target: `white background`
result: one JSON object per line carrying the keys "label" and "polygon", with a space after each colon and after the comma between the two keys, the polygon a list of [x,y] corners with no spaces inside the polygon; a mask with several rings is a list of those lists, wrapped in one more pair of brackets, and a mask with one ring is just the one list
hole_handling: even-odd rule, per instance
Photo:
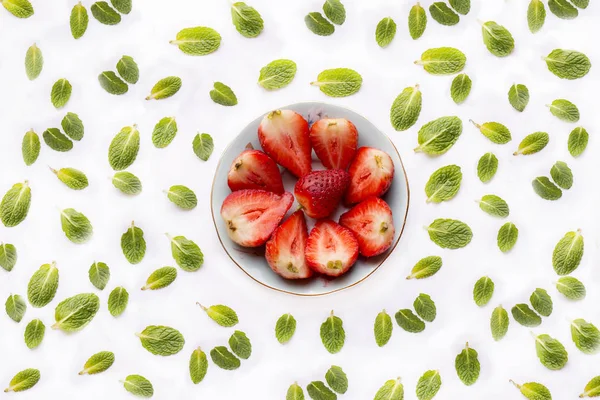
{"label": "white background", "polygon": [[[29,307],[20,325],[0,314],[0,381],[5,387],[16,372],[29,367],[41,369],[42,379],[34,389],[17,395],[20,399],[59,398],[130,398],[118,381],[135,372],[153,381],[156,399],[283,399],[289,384],[322,379],[331,364],[342,366],[351,384],[345,399],[371,399],[385,381],[401,375],[409,399],[415,399],[414,388],[419,377],[426,369],[439,369],[444,382],[438,399],[518,399],[522,396],[507,381],[537,381],[549,387],[555,399],[574,399],[593,376],[600,374],[597,357],[581,354],[571,341],[568,320],[581,317],[600,325],[597,259],[598,88],[598,47],[600,7],[594,2],[574,21],[562,21],[549,13],[545,27],[535,36],[526,29],[527,0],[475,0],[470,13],[455,27],[440,26],[430,18],[424,37],[414,42],[407,33],[407,16],[412,3],[395,0],[346,1],[347,21],[330,37],[315,36],[304,26],[303,15],[321,9],[322,1],[251,1],[266,21],[263,33],[256,39],[245,39],[232,27],[228,1],[204,0],[134,1],[134,10],[116,26],[103,26],[91,17],[87,33],[78,41],[71,37],[68,21],[74,0],[34,1],[35,16],[21,21],[0,8],[0,111],[1,119],[0,190],[3,194],[14,183],[29,179],[33,198],[28,218],[16,228],[0,227],[0,241],[16,244],[20,259],[11,273],[0,270],[0,300],[15,292],[25,296],[28,279],[41,264],[56,260],[61,281],[55,299],[41,310]],[[219,244],[210,216],[209,197],[212,176],[222,150],[249,121],[272,108],[300,101],[326,101],[353,108],[389,134],[403,156],[412,192],[407,225],[399,246],[380,270],[359,286],[341,293],[317,298],[300,298],[273,292],[253,282],[231,262]],[[569,364],[557,373],[540,365],[529,330],[512,321],[506,339],[494,343],[489,330],[489,316],[498,303],[509,309],[516,303],[527,302],[535,287],[546,288],[554,299],[555,312],[533,331],[559,338],[569,351]],[[211,363],[206,379],[195,387],[188,377],[188,360],[192,349],[225,345],[233,330],[217,326],[194,303],[231,305],[240,315],[239,329],[247,333],[253,344],[253,356],[234,372],[221,370]],[[567,301],[555,290],[551,256],[554,245],[567,231],[582,228],[586,246],[583,261],[574,275],[586,284],[589,296],[579,304]],[[123,126],[138,123],[143,140],[138,158],[130,169],[143,181],[143,194],[133,198],[123,196],[111,185],[107,151],[111,139]],[[443,46],[459,47],[468,57],[465,72],[473,79],[473,90],[465,105],[455,106],[448,93],[452,77],[430,76],[413,63],[425,49]],[[378,349],[372,335],[374,317],[384,308],[391,314],[410,306],[419,292],[429,293],[438,306],[438,318],[418,335],[395,328],[390,344]],[[85,125],[85,137],[68,153],[56,153],[43,144],[39,160],[31,167],[24,166],[20,151],[22,136],[31,127],[40,135],[48,127],[58,127],[67,110],[78,113]],[[184,235],[199,243],[205,255],[205,265],[195,274],[179,270],[179,277],[169,288],[154,292],[139,290],[153,269],[174,264],[165,232]],[[443,115],[458,115],[464,122],[463,135],[448,153],[436,159],[412,152],[420,125]],[[101,310],[87,328],[71,335],[51,330],[54,307],[64,298],[83,292],[95,292],[102,298]],[[361,92],[345,99],[329,99],[309,83],[325,68],[352,67],[365,78]],[[512,252],[503,255],[496,247],[496,232],[504,222],[480,211],[474,200],[487,193],[498,194],[510,203],[510,217],[521,233]],[[475,233],[471,244],[461,250],[442,250],[430,241],[423,227],[439,216],[467,221]],[[144,350],[134,334],[152,323],[177,327],[187,339],[183,352],[163,359]],[[210,25],[223,36],[221,49],[206,57],[189,57],[168,43],[181,28]],[[584,79],[564,82],[550,73],[541,58],[557,47],[586,52],[594,66]],[[567,152],[567,135],[576,125],[557,120],[544,105],[557,98],[568,98],[581,110],[580,124],[590,132],[590,146],[578,160]],[[455,200],[438,205],[426,204],[423,188],[431,172],[448,163],[462,166],[463,185]],[[405,132],[395,132],[389,122],[389,106],[403,88],[419,83],[423,94],[423,109],[417,125]],[[533,193],[531,179],[546,174],[557,159],[569,163],[576,181],[558,202],[547,202]],[[112,96],[101,89],[96,78],[103,70],[112,70],[123,54],[132,56],[140,66],[140,80],[124,96]],[[268,93],[256,84],[260,68],[278,57],[296,60],[299,70],[290,87]],[[504,59],[493,57],[483,45],[478,20],[494,20],[511,30],[516,42],[515,53]],[[61,232],[59,210],[68,206],[87,214],[94,226],[94,238],[84,246],[70,243]],[[144,230],[149,249],[142,263],[129,266],[120,251],[120,237],[132,220]],[[482,368],[479,381],[472,387],[463,386],[454,372],[454,359],[468,341],[479,353]],[[342,353],[330,355],[320,343],[319,327],[332,309],[343,319],[347,337]],[[494,145],[467,122],[470,117],[478,122],[499,121],[510,127],[514,140],[505,146]],[[174,184],[186,184],[198,194],[199,206],[191,212],[178,211],[161,191]],[[161,117],[174,115],[180,131],[167,149],[153,148],[150,132]],[[80,168],[90,179],[90,187],[79,193],[66,188],[46,166]],[[181,76],[184,85],[177,95],[167,100],[150,102],[143,100],[157,80],[170,75]],[[436,276],[422,281],[404,280],[417,260],[428,255],[441,255],[445,264]],[[117,356],[113,367],[98,376],[76,375],[90,354],[109,349]],[[540,154],[512,157],[522,137],[535,131],[548,131],[551,142]],[[23,68],[25,52],[34,41],[42,49],[46,65],[39,79],[29,82]],[[273,338],[276,318],[289,311],[298,319],[298,329],[292,341],[283,347]],[[472,300],[472,284],[485,274],[496,282],[496,291],[488,306],[479,309]],[[240,104],[231,108],[214,104],[207,95],[214,81],[223,81],[235,90]],[[476,175],[477,159],[490,150],[500,159],[498,174],[489,184],[481,184]],[[107,311],[106,300],[113,287],[122,285],[130,291],[128,310],[115,320]],[[380,49],[373,38],[377,21],[390,15],[398,24],[397,36],[388,48]],[[41,318],[48,328],[42,345],[31,352],[23,342],[23,330],[32,318]],[[208,162],[201,162],[192,152],[191,140],[197,132],[209,132],[215,139],[215,152]],[[73,94],[65,109],[55,110],[50,101],[51,85],[64,76],[73,84]],[[107,288],[100,293],[88,282],[88,268],[94,260],[107,262],[112,274]],[[508,104],[507,91],[514,82],[528,85],[532,98],[524,113],[518,113]]]}

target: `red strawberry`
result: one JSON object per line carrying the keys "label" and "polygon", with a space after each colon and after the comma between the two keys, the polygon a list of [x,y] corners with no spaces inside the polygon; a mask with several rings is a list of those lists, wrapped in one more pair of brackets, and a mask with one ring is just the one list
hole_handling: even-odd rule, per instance
{"label": "red strawberry", "polygon": [[345,192],[349,182],[349,176],[347,172],[339,169],[333,170],[324,170],[314,171],[304,176],[297,181],[294,191],[297,200],[304,209],[308,216],[317,219],[326,217],[335,211]]}
{"label": "red strawberry", "polygon": [[233,162],[228,173],[228,186],[233,191],[245,189],[260,189],[280,194],[284,192],[284,189],[280,172],[278,167],[274,161],[267,155],[261,151],[252,149],[243,151]]}
{"label": "red strawberry", "polygon": [[308,125],[307,121],[299,114],[291,110],[276,110],[267,114],[260,123],[258,130],[258,137],[263,150],[279,164],[287,169],[297,177],[301,177],[311,171],[311,149]]}
{"label": "red strawberry", "polygon": [[306,222],[303,211],[299,210],[294,213],[276,229],[271,238],[266,244],[266,249],[265,256],[269,265],[274,272],[287,279],[301,279],[310,277],[313,273],[306,262],[305,257],[305,248],[308,235]]}
{"label": "red strawberry", "polygon": [[356,128],[353,123],[343,118],[332,119],[326,118],[316,121],[312,126],[310,132],[310,140],[317,156],[326,168],[331,169],[347,169],[356,152],[358,140],[358,134]]}
{"label": "red strawberry", "polygon": [[359,248],[357,240],[352,232],[348,229],[330,220],[320,220],[315,225],[308,238],[305,252],[306,260],[311,268],[315,271],[333,277],[341,275],[348,271],[357,260]]}
{"label": "red strawberry", "polygon": [[225,199],[221,208],[221,215],[227,226],[227,232],[232,241],[242,246],[249,247],[256,247],[265,243],[279,224],[293,203],[293,196],[288,191],[280,195],[262,190],[246,189],[233,192]]}
{"label": "red strawberry", "polygon": [[385,201],[376,197],[371,197],[356,205],[351,209],[340,216],[339,223],[353,232],[358,240],[360,254],[366,257],[370,257],[378,255],[389,249],[394,238],[395,230],[393,223],[392,211]]}
{"label": "red strawberry", "polygon": [[370,147],[362,147],[358,149],[355,157],[351,163],[348,171],[350,176],[350,183],[345,198],[346,204],[354,204],[362,201],[371,196],[379,197],[386,193],[390,186],[394,175],[394,167],[393,162],[389,155],[383,151]]}

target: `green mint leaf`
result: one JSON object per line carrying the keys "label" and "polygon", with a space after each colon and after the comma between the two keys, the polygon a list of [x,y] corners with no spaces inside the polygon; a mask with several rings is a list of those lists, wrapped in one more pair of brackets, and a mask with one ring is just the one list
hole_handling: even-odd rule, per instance
{"label": "green mint leaf", "polygon": [[512,138],[509,129],[504,125],[497,122],[486,122],[480,125],[472,120],[469,121],[487,138],[494,143],[499,144],[505,144],[511,141]]}
{"label": "green mint leaf", "polygon": [[405,279],[424,279],[434,275],[439,271],[442,266],[442,258],[438,256],[428,256],[418,261],[412,269],[410,275]]}
{"label": "green mint leaf", "polygon": [[329,353],[334,354],[340,352],[344,345],[345,341],[345,332],[342,319],[334,315],[332,310],[330,315],[322,324],[320,328],[320,334],[321,340],[325,348]]}
{"label": "green mint leaf", "polygon": [[571,333],[572,339],[577,348],[586,354],[596,354],[600,349],[600,332],[597,327],[583,319],[576,319],[571,322]]}
{"label": "green mint leaf", "polygon": [[493,339],[497,341],[501,340],[507,333],[510,321],[509,322],[508,312],[500,305],[493,310],[490,321],[490,327]]}
{"label": "green mint leaf", "polygon": [[584,391],[585,392],[578,396],[581,398],[586,397],[596,397],[600,396],[600,376],[596,376],[589,381],[585,387]]}
{"label": "green mint leaf", "polygon": [[471,5],[470,0],[449,0],[449,2],[451,6],[454,10],[460,14],[465,15],[467,15],[470,11]]}
{"label": "green mint leaf", "polygon": [[235,355],[244,360],[249,358],[252,352],[252,348],[251,343],[249,339],[244,332],[236,330],[230,337],[228,342],[229,346]]}
{"label": "green mint leaf", "polygon": [[151,353],[155,355],[167,356],[176,354],[182,350],[185,342],[183,335],[176,329],[166,326],[149,325],[140,333],[136,334],[140,339],[142,346]]}
{"label": "green mint leaf", "polygon": [[530,97],[528,88],[522,84],[514,84],[509,88],[508,96],[509,102],[514,109],[520,112],[523,112],[527,105]]}
{"label": "green mint leaf", "polygon": [[567,190],[571,188],[573,183],[573,175],[571,170],[566,163],[561,161],[557,161],[552,167],[550,171],[550,174],[555,183],[561,188]]}
{"label": "green mint leaf", "polygon": [[189,210],[194,209],[197,205],[197,198],[195,194],[192,190],[185,186],[181,185],[175,185],[170,187],[168,191],[166,191],[168,197],[170,201],[180,208],[185,210]]}
{"label": "green mint leaf", "polygon": [[297,383],[293,383],[288,389],[285,400],[305,400],[305,398],[303,390],[301,386],[300,387]]}
{"label": "green mint leaf", "polygon": [[480,373],[480,364],[477,351],[469,347],[467,342],[464,350],[456,356],[455,363],[455,367],[458,377],[465,385],[470,386],[474,384],[478,380]]}
{"label": "green mint leaf", "polygon": [[481,210],[492,216],[496,216],[502,218],[506,218],[509,214],[509,207],[505,200],[496,195],[484,195],[479,202],[479,206]]}
{"label": "green mint leaf", "polygon": [[442,248],[455,249],[462,248],[469,244],[472,238],[472,232],[468,225],[458,220],[437,218],[426,228],[428,232],[430,239],[435,243]]}
{"label": "green mint leaf", "polygon": [[559,275],[566,275],[570,274],[577,269],[581,261],[584,251],[584,240],[580,230],[567,232],[563,238],[556,245],[553,252],[552,261],[555,272]]}
{"label": "green mint leaf", "polygon": [[577,157],[581,155],[585,150],[587,146],[589,138],[588,132],[582,127],[576,127],[570,134],[568,138],[568,148],[569,152],[573,157]]}
{"label": "green mint leaf", "polygon": [[155,147],[160,148],[165,148],[172,142],[176,135],[177,131],[177,125],[175,117],[163,117],[155,126],[152,135],[152,141]]}
{"label": "green mint leaf", "polygon": [[556,16],[562,19],[566,19],[567,20],[576,18],[578,15],[578,10],[574,7],[566,0],[548,0],[548,6],[551,12]]}
{"label": "green mint leaf", "polygon": [[138,375],[130,375],[126,377],[125,381],[122,381],[125,389],[129,392],[139,397],[149,398],[153,396],[154,390],[151,382],[147,379],[142,376]]}
{"label": "green mint leaf", "polygon": [[288,342],[293,336],[295,332],[296,328],[296,321],[294,317],[290,314],[284,314],[276,321],[275,332],[275,336],[279,343],[284,344]]}
{"label": "green mint leaf", "polygon": [[322,71],[318,76],[316,81],[311,82],[310,84],[318,87],[325,94],[330,97],[346,97],[356,93],[360,90],[362,83],[362,76],[357,72],[348,68],[336,68]]}
{"label": "green mint leaf", "polygon": [[416,393],[418,400],[432,400],[438,392],[441,387],[442,383],[441,377],[438,370],[427,370],[419,379],[416,388]]}
{"label": "green mint leaf", "polygon": [[98,75],[98,80],[101,86],[104,90],[110,94],[116,95],[120,95],[124,94],[128,92],[128,85],[112,71],[105,71]]}
{"label": "green mint leaf", "polygon": [[34,9],[29,0],[2,0],[1,2],[5,9],[16,17],[21,18],[27,18],[31,17],[34,13]]}
{"label": "green mint leaf", "polygon": [[16,264],[17,260],[17,251],[16,247],[12,244],[2,243],[0,241],[0,267],[10,272]]}
{"label": "green mint leaf", "polygon": [[237,314],[234,310],[227,306],[223,305],[214,305],[207,308],[203,306],[199,303],[197,303],[206,313],[209,317],[219,325],[225,327],[232,327],[238,324],[239,320]]}
{"label": "green mint leaf", "polygon": [[537,288],[530,297],[530,302],[535,311],[540,315],[544,317],[548,317],[552,314],[553,308],[553,304],[552,300],[550,296],[545,289]]}
{"label": "green mint leaf", "polygon": [[91,12],[94,18],[103,24],[108,25],[115,25],[121,22],[121,16],[105,1],[99,1],[92,4],[91,8]]}
{"label": "green mint leaf", "polygon": [[224,346],[217,346],[210,351],[210,355],[213,362],[220,368],[226,370],[234,370],[240,367],[241,363],[239,359],[234,355]]}
{"label": "green mint leaf", "polygon": [[521,303],[516,305],[511,309],[511,313],[516,322],[526,327],[536,327],[540,325],[542,321],[540,316],[531,309],[528,304]]}
{"label": "green mint leaf", "polygon": [[528,155],[537,153],[545,148],[549,141],[549,135],[545,132],[536,132],[526,136],[520,143],[518,147],[518,150],[513,153],[513,155]]}
{"label": "green mint leaf", "polygon": [[546,334],[543,334],[535,336],[536,346],[536,353],[542,365],[551,370],[560,370],[565,366],[568,360],[568,354],[562,343]]}
{"label": "green mint leaf", "polygon": [[462,175],[461,168],[456,165],[449,165],[440,168],[431,175],[425,187],[425,192],[427,196],[427,203],[431,202],[438,203],[445,201],[451,200],[459,191],[462,179]]}
{"label": "green mint leaf", "polygon": [[503,252],[508,252],[513,248],[517,241],[519,232],[517,227],[511,222],[507,222],[499,229],[497,237],[497,242],[499,249]]}
{"label": "green mint leaf", "polygon": [[182,81],[181,78],[175,76],[171,76],[162,79],[157,82],[153,87],[149,96],[146,97],[146,101],[147,100],[157,99],[156,100],[168,98],[176,94],[180,89],[182,85]]}
{"label": "green mint leaf", "polygon": [[442,25],[451,26],[458,24],[460,20],[459,15],[450,8],[446,3],[442,2],[434,2],[429,8],[430,13],[432,18],[437,22]]}
{"label": "green mint leaf", "polygon": [[16,294],[10,294],[5,303],[5,310],[8,316],[14,321],[18,323],[21,321],[25,314],[27,307],[26,303],[20,295]]}
{"label": "green mint leaf", "polygon": [[583,283],[577,279],[573,277],[566,276],[566,277],[560,277],[556,283],[556,287],[559,292],[564,295],[567,299],[576,301],[584,299],[586,296],[586,289]]}
{"label": "green mint leaf", "polygon": [[88,273],[89,279],[93,286],[102,291],[106,286],[110,278],[110,270],[108,266],[104,263],[95,261],[90,267]]}
{"label": "green mint leaf", "polygon": [[331,23],[318,12],[309,12],[304,19],[306,25],[309,30],[315,34],[321,36],[329,36],[333,34],[335,30],[335,26]]}
{"label": "green mint leaf", "polygon": [[72,168],[62,168],[59,170],[57,170],[50,168],[52,172],[56,175],[58,179],[62,182],[68,187],[74,190],[80,190],[85,189],[88,185],[88,180],[86,175],[82,172],[76,169]]}
{"label": "green mint leaf", "polygon": [[584,54],[580,52],[571,50],[555,49],[546,57],[544,59],[550,72],[562,79],[568,79],[570,80],[582,78],[588,73],[591,67],[591,63],[588,57]]}
{"label": "green mint leaf", "polygon": [[80,2],[74,6],[71,12],[70,21],[70,27],[73,38],[78,39],[84,35],[87,29],[89,20],[87,9]]}
{"label": "green mint leaf", "polygon": [[189,55],[198,56],[207,55],[216,51],[220,47],[221,37],[219,33],[213,29],[208,27],[194,27],[192,28],[185,28],[178,32],[175,40],[170,41],[170,44],[177,45],[182,52]]}
{"label": "green mint leaf", "polygon": [[564,99],[557,99],[552,102],[552,104],[548,105],[550,111],[553,115],[562,120],[568,122],[576,122],[580,119],[580,114],[578,109],[576,105],[569,101]]}
{"label": "green mint leaf", "polygon": [[158,269],[151,273],[149,277],[147,278],[145,286],[142,287],[141,290],[155,290],[164,288],[170,285],[176,279],[177,275],[177,269],[173,267],[167,266]]}
{"label": "green mint leaf", "polygon": [[391,43],[395,36],[397,28],[397,26],[393,19],[389,17],[385,17],[378,24],[376,28],[375,36],[377,44],[381,47],[384,48],[388,46]]}
{"label": "green mint leaf", "polygon": [[68,112],[62,120],[61,125],[66,135],[73,140],[79,141],[83,138],[84,134],[84,128],[83,123],[77,114],[70,112]]}
{"label": "green mint leaf", "polygon": [[405,88],[396,98],[391,106],[390,115],[390,120],[392,125],[396,131],[405,131],[414,125],[418,119],[422,108],[422,94],[417,84],[416,86]]}
{"label": "green mint leaf", "polygon": [[69,100],[72,92],[72,87],[70,83],[67,79],[62,78],[55,82],[51,90],[51,101],[55,108],[59,109],[65,106]]}
{"label": "green mint leaf", "polygon": [[73,147],[73,142],[57,128],[50,128],[45,130],[42,135],[45,143],[52,149],[56,151],[63,152],[70,151]]}
{"label": "green mint leaf", "polygon": [[45,333],[45,326],[40,319],[34,319],[27,324],[24,334],[24,340],[26,344],[29,349],[34,349],[38,347],[42,343]]}
{"label": "green mint leaf", "polygon": [[482,28],[483,41],[490,53],[498,57],[504,57],[510,55],[514,49],[514,39],[509,31],[503,26],[499,25],[493,21],[490,21],[483,23]]}
{"label": "green mint leaf", "polygon": [[31,202],[31,190],[27,180],[22,183],[15,183],[5,194],[0,203],[0,219],[6,227],[13,227],[18,225],[27,217]]}
{"label": "green mint leaf", "polygon": [[133,221],[132,221],[131,225],[126,232],[121,235],[121,247],[124,255],[128,262],[132,264],[138,264],[144,258],[146,250],[146,243],[143,230],[135,225]]}
{"label": "green mint leaf", "polygon": [[388,343],[391,337],[393,329],[393,325],[392,320],[385,310],[382,310],[377,316],[375,320],[374,327],[374,332],[375,340],[378,346],[382,347]]}
{"label": "green mint leaf", "polygon": [[397,323],[401,328],[407,332],[413,333],[417,333],[422,332],[425,328],[425,323],[418,317],[409,309],[401,309],[395,314],[395,318]]}
{"label": "green mint leaf", "polygon": [[247,38],[253,38],[258,36],[262,31],[264,27],[264,22],[259,12],[252,7],[247,5],[243,2],[236,2],[231,5],[231,11],[232,21],[238,32],[243,36]]}
{"label": "green mint leaf", "polygon": [[348,380],[347,376],[344,372],[341,367],[332,365],[325,375],[326,382],[332,390],[339,394],[346,394],[348,387]]}
{"label": "green mint leaf", "polygon": [[204,260],[202,251],[195,242],[189,240],[183,236],[178,236],[172,237],[167,235],[171,243],[171,247],[172,255],[176,262],[184,271],[191,272],[197,271],[202,265]]}
{"label": "green mint leaf", "polygon": [[387,380],[382,387],[378,390],[373,400],[404,400],[404,388],[401,382],[400,378]]}
{"label": "green mint leaf", "polygon": [[44,59],[43,58],[42,52],[35,43],[29,47],[26,53],[25,60],[25,68],[26,74],[29,80],[33,80],[37,78],[40,74],[43,68]]}
{"label": "green mint leaf", "polygon": [[112,179],[113,185],[123,193],[129,195],[136,195],[142,192],[142,184],[139,178],[133,174],[125,171],[120,172],[116,172]]}
{"label": "green mint leaf", "polygon": [[124,14],[128,14],[131,12],[132,8],[132,0],[111,0],[112,5],[119,13]]}
{"label": "green mint leaf", "polygon": [[408,23],[409,33],[413,40],[420,38],[423,34],[426,28],[427,24],[427,15],[424,8],[418,3],[411,8],[408,18]]}
{"label": "green mint leaf", "polygon": [[41,148],[41,146],[39,137],[33,130],[29,130],[24,136],[22,142],[22,154],[23,160],[27,166],[32,165],[38,159]]}
{"label": "green mint leaf", "polygon": [[137,64],[132,57],[125,55],[117,62],[116,68],[119,74],[127,83],[134,84],[139,80],[139,69]]}
{"label": "green mint leaf", "polygon": [[208,362],[206,354],[199,347],[193,351],[190,357],[189,364],[189,369],[190,377],[193,383],[196,384],[200,383],[206,375],[208,367]]}
{"label": "green mint leaf", "polygon": [[56,323],[52,325],[52,329],[59,329],[65,332],[70,332],[79,331],[89,324],[96,314],[100,306],[100,300],[94,293],[83,293],[68,298],[60,302],[55,309],[55,319]]}
{"label": "green mint leaf", "polygon": [[83,214],[71,208],[61,210],[61,227],[67,238],[74,243],[79,244],[87,242],[91,237],[93,233],[93,228],[88,218]]}
{"label": "green mint leaf", "polygon": [[[24,391],[30,389],[36,385],[40,379],[40,371],[37,369],[30,368],[19,372],[12,378],[9,384],[9,387],[4,390],[4,392],[19,392]],[[6,1],[3,1],[6,8]],[[16,0],[10,0],[14,2]]]}
{"label": "green mint leaf", "polygon": [[541,176],[536,178],[532,182],[532,186],[535,193],[539,195],[542,199],[549,200],[559,200],[562,196],[562,192],[560,188],[559,188],[546,177]]}
{"label": "green mint leaf", "polygon": [[135,160],[139,151],[140,143],[140,136],[136,125],[123,127],[120,132],[113,138],[109,147],[108,156],[110,166],[117,171],[123,170],[130,166]]}
{"label": "green mint leaf", "polygon": [[531,33],[535,33],[539,31],[543,26],[545,21],[546,15],[546,10],[544,4],[542,0],[532,0],[529,4],[527,12],[527,16],[528,26]]}
{"label": "green mint leaf", "polygon": [[461,104],[466,100],[470,93],[472,85],[472,81],[468,75],[464,74],[459,74],[452,81],[450,93],[451,93],[451,97],[456,104]]}
{"label": "green mint leaf", "polygon": [[413,150],[416,152],[422,152],[431,155],[440,155],[446,153],[454,144],[458,139],[462,132],[463,125],[461,119],[455,116],[445,116],[426,123],[420,129],[418,133],[418,146]]}
{"label": "green mint leaf", "polygon": [[534,382],[529,382],[522,385],[518,384],[511,380],[510,381],[513,385],[518,388],[525,397],[530,400],[553,400],[550,392],[544,385]]}
{"label": "green mint leaf", "polygon": [[337,395],[333,392],[321,381],[313,381],[307,385],[307,391],[311,399],[316,400],[337,400]]}
{"label": "green mint leaf", "polygon": [[28,283],[27,296],[29,301],[32,306],[38,308],[43,307],[52,301],[57,291],[59,283],[59,272],[56,267],[56,263],[52,262],[51,264],[44,264],[33,274]]}
{"label": "green mint leaf", "polygon": [[90,375],[97,374],[105,371],[112,366],[115,360],[115,356],[113,352],[107,351],[101,351],[91,356],[85,363],[83,369],[79,373],[79,375],[89,374]]}
{"label": "green mint leaf", "polygon": [[436,306],[434,302],[429,295],[422,293],[414,300],[413,306],[418,316],[422,319],[427,322],[432,322],[435,320],[437,313]]}
{"label": "green mint leaf", "polygon": [[233,106],[238,103],[236,95],[230,87],[220,82],[215,82],[214,87],[209,93],[211,99],[216,103],[225,106]]}
{"label": "green mint leaf", "polygon": [[108,300],[108,309],[110,313],[113,317],[117,317],[125,311],[127,307],[129,298],[129,294],[125,288],[121,287],[116,287],[110,294]]}
{"label": "green mint leaf", "polygon": [[344,5],[338,0],[326,0],[323,6],[323,10],[327,18],[332,22],[337,25],[342,25],[345,21],[346,17],[346,13]]}
{"label": "green mint leaf", "polygon": [[198,133],[194,138],[192,144],[193,150],[197,157],[204,161],[207,161],[211,155],[214,149],[214,143],[212,138],[210,134],[206,133],[201,133],[203,134]]}
{"label": "green mint leaf", "polygon": [[498,160],[496,156],[492,153],[488,152],[481,157],[478,162],[477,169],[477,173],[480,180],[484,183],[489,182],[495,175],[497,171],[498,167]]}
{"label": "green mint leaf", "polygon": [[586,9],[589,4],[589,0],[571,0],[571,3],[577,7],[581,9]]}
{"label": "green mint leaf", "polygon": [[479,279],[475,284],[473,290],[473,299],[477,306],[482,307],[486,305],[491,299],[493,295],[495,286],[494,282],[488,277],[484,276]]}
{"label": "green mint leaf", "polygon": [[296,63],[294,61],[286,59],[279,59],[271,62],[262,68],[261,68],[258,80],[259,85],[268,90],[274,90],[282,88],[290,84],[294,78],[296,73],[297,67]]}
{"label": "green mint leaf", "polygon": [[454,74],[462,71],[466,63],[466,56],[460,50],[449,47],[442,47],[429,49],[422,53],[421,59],[414,62],[417,65],[422,65],[426,72],[435,75],[445,75]]}

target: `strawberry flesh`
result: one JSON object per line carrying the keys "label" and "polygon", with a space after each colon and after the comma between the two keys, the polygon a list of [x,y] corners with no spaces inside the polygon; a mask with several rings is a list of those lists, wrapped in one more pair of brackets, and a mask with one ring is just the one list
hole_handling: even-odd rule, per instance
{"label": "strawberry flesh", "polygon": [[394,174],[394,165],[390,156],[384,151],[370,147],[362,147],[358,149],[355,157],[351,163],[348,171],[350,176],[350,181],[348,189],[345,196],[345,202],[350,205],[360,202],[372,196],[379,197],[386,193],[392,182]]}
{"label": "strawberry flesh", "polygon": [[324,170],[314,171],[304,176],[297,181],[294,191],[297,200],[304,209],[306,213],[309,217],[317,219],[327,217],[335,211],[344,195],[349,183],[349,176],[347,172],[339,169],[333,170]]}
{"label": "strawberry flesh", "polygon": [[359,251],[358,241],[350,230],[330,220],[321,220],[316,223],[309,236],[307,242],[305,254],[308,265],[315,271],[322,274],[333,277],[339,276],[345,273],[353,266],[357,259]]}
{"label": "strawberry flesh", "polygon": [[358,137],[358,133],[354,124],[346,119],[342,118],[333,119],[325,118],[315,122],[311,127],[310,132],[310,138],[312,146],[317,156],[326,168],[331,169],[347,169],[357,150]]}
{"label": "strawberry flesh", "polygon": [[307,226],[303,211],[299,210],[294,213],[275,230],[272,236],[266,244],[265,256],[269,265],[274,272],[286,279],[304,279],[312,276],[313,272],[308,266],[305,257],[305,249],[308,236]]}
{"label": "strawberry flesh", "polygon": [[252,149],[243,151],[233,162],[228,173],[228,185],[231,191],[235,191],[245,189],[259,189],[281,194],[284,192],[284,188],[280,172],[278,166],[268,155],[261,151]]}
{"label": "strawberry flesh", "polygon": [[280,195],[263,190],[245,189],[233,192],[225,199],[221,208],[221,215],[226,225],[228,235],[233,242],[245,247],[256,247],[262,245],[268,240],[283,218],[293,202],[293,195],[287,191]]}
{"label": "strawberry flesh", "polygon": [[301,177],[309,173],[312,169],[311,162],[311,147],[309,135],[309,130],[307,121],[299,114],[291,110],[277,110],[271,112],[264,117],[259,126],[258,131],[258,135],[260,143],[264,151],[280,165],[284,167],[297,177]]}
{"label": "strawberry flesh", "polygon": [[351,209],[340,216],[339,223],[353,232],[358,240],[360,254],[366,257],[370,257],[378,255],[386,251],[391,247],[394,237],[395,231],[391,209],[385,201],[376,197],[371,197],[356,205]]}

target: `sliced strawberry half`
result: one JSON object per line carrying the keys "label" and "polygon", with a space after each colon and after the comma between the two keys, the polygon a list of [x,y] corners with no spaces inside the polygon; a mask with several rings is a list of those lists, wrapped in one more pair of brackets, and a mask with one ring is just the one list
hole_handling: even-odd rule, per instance
{"label": "sliced strawberry half", "polygon": [[306,120],[299,114],[291,110],[276,110],[267,114],[260,123],[258,130],[258,135],[260,143],[264,151],[280,165],[284,167],[297,177],[301,177],[311,171],[311,149],[308,124]]}
{"label": "sliced strawberry half", "polygon": [[315,225],[308,238],[305,254],[308,265],[315,271],[333,277],[340,276],[349,270],[357,260],[359,249],[358,242],[353,233],[348,229],[330,220],[320,220]]}
{"label": "sliced strawberry half", "polygon": [[225,199],[221,208],[221,215],[226,224],[228,236],[236,243],[245,247],[256,247],[265,243],[279,224],[293,203],[293,197],[291,193],[285,192],[281,195],[262,190],[246,189],[233,192]]}
{"label": "sliced strawberry half", "polygon": [[301,279],[310,277],[314,272],[309,268],[305,258],[305,249],[308,236],[307,226],[303,211],[299,210],[294,213],[275,230],[272,236],[266,244],[266,249],[265,256],[269,265],[274,272],[286,279]]}
{"label": "sliced strawberry half", "polygon": [[376,197],[371,197],[356,205],[351,209],[340,216],[339,223],[353,232],[358,240],[360,254],[366,257],[370,257],[378,255],[388,250],[393,242],[395,231],[391,209],[385,201]]}
{"label": "sliced strawberry half", "polygon": [[306,213],[309,217],[318,219],[326,217],[333,213],[338,206],[348,186],[349,180],[349,176],[347,172],[339,169],[333,170],[324,170],[314,171],[302,177],[297,181],[294,191],[297,200],[304,209]]}
{"label": "sliced strawberry half", "polygon": [[342,118],[333,119],[325,118],[315,122],[311,127],[310,132],[310,138],[312,146],[317,156],[325,167],[329,169],[347,169],[357,150],[358,137],[358,133],[354,124],[346,119]]}
{"label": "sliced strawberry half", "polygon": [[390,186],[394,175],[394,165],[390,156],[384,151],[370,147],[362,147],[358,149],[355,157],[351,163],[348,171],[350,176],[350,183],[345,198],[346,203],[351,205],[362,201],[372,196],[379,197],[386,193]]}
{"label": "sliced strawberry half", "polygon": [[284,192],[284,188],[280,172],[276,163],[266,154],[259,150],[250,149],[242,152],[233,162],[228,173],[228,186],[233,191],[245,189],[260,189],[280,194]]}

